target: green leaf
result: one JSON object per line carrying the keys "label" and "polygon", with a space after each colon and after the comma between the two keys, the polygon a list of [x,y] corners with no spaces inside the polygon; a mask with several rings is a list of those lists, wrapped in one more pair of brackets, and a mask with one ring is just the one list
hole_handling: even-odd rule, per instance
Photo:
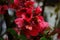
{"label": "green leaf", "polygon": [[13,1],[15,0],[10,0],[11,3],[15,2]]}
{"label": "green leaf", "polygon": [[47,40],[45,37],[41,37],[40,40]]}
{"label": "green leaf", "polygon": [[11,35],[15,36],[18,40],[19,36],[16,32],[16,31],[11,28],[8,28],[8,32],[12,34]]}
{"label": "green leaf", "polygon": [[8,32],[9,32],[14,36],[15,36],[16,39],[27,40],[25,35],[24,34],[18,35],[12,28],[8,28]]}
{"label": "green leaf", "polygon": [[55,11],[57,14],[59,10],[58,6],[55,10]]}
{"label": "green leaf", "polygon": [[0,38],[0,40],[5,40],[2,38]]}
{"label": "green leaf", "polygon": [[52,40],[52,38],[50,37],[46,38],[45,36],[43,37],[41,37],[40,40]]}
{"label": "green leaf", "polygon": [[24,35],[20,35],[20,39],[23,40],[27,40],[26,36]]}

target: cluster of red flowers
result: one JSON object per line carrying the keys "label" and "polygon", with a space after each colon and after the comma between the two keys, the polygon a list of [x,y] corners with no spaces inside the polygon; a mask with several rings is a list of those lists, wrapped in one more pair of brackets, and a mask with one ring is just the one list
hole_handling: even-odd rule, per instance
{"label": "cluster of red flowers", "polygon": [[[34,7],[34,2],[30,0],[14,0],[14,4],[17,5],[15,7],[19,6],[20,8],[17,8],[17,10],[16,10],[16,16],[17,18],[15,19],[15,22],[17,24],[18,27],[14,29],[19,33],[19,32],[21,33],[20,31],[23,31],[24,34],[26,35],[27,37],[30,37],[30,36],[37,36],[39,33],[42,33],[48,27],[48,23],[44,21],[44,18],[40,15],[42,11],[42,9],[39,6],[37,8]],[[19,29],[16,29],[19,28]],[[17,30],[20,30],[20,31]],[[20,5],[20,4],[22,4]],[[22,5],[22,6],[21,6]]]}
{"label": "cluster of red flowers", "polygon": [[[18,27],[14,28],[17,33],[20,34],[22,30],[23,32],[26,36],[27,37],[33,36],[37,36],[38,34],[43,32],[48,26],[48,23],[44,21],[44,18],[40,15],[42,11],[42,10],[39,6],[35,8],[34,6],[34,2],[31,0],[14,0],[14,3],[10,5],[9,6],[10,7],[16,10],[16,15],[17,19],[16,17],[15,22],[17,26]],[[0,14],[5,14],[6,12],[7,9],[8,11],[8,7],[7,5],[0,5]]]}

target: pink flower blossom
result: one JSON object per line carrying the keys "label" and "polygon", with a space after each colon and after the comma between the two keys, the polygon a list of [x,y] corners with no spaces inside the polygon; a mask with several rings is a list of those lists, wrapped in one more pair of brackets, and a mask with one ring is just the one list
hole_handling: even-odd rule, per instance
{"label": "pink flower blossom", "polygon": [[32,9],[28,8],[26,13],[25,14],[25,18],[24,18],[27,22],[31,21],[33,14],[32,13]]}
{"label": "pink flower blossom", "polygon": [[40,24],[41,21],[45,21],[44,20],[43,16],[36,16],[37,19]]}
{"label": "pink flower blossom", "polygon": [[18,26],[20,29],[22,27],[24,20],[22,18],[19,18],[15,19],[15,22]]}
{"label": "pink flower blossom", "polygon": [[16,16],[18,17],[22,17],[22,15],[24,15],[26,13],[27,9],[26,8],[22,8],[16,11]]}
{"label": "pink flower blossom", "polygon": [[33,1],[26,1],[25,4],[26,7],[33,7],[34,3]]}
{"label": "pink flower blossom", "polygon": [[40,14],[42,11],[42,9],[38,6],[35,10],[36,15],[37,14]]}
{"label": "pink flower blossom", "polygon": [[14,4],[17,5],[19,4],[19,0],[14,0]]}

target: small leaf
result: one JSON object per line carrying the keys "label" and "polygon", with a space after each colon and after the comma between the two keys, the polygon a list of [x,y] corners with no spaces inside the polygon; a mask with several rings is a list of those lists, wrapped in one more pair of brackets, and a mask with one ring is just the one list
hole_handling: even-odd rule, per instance
{"label": "small leaf", "polygon": [[39,39],[41,40],[48,40],[44,37],[43,37],[41,38]]}
{"label": "small leaf", "polygon": [[5,40],[2,38],[0,38],[0,40]]}
{"label": "small leaf", "polygon": [[51,18],[53,15],[53,13],[51,13],[50,16]]}
{"label": "small leaf", "polygon": [[15,32],[12,28],[8,28],[8,32],[12,33],[10,34],[16,37],[18,40],[19,37],[17,33],[16,34],[16,30]]}
{"label": "small leaf", "polygon": [[45,38],[47,37],[41,37],[40,40],[52,40],[52,38],[51,37]]}
{"label": "small leaf", "polygon": [[59,9],[58,6],[55,10],[56,14],[59,10]]}
{"label": "small leaf", "polygon": [[18,35],[12,28],[8,28],[8,32],[9,32],[14,36],[15,36],[16,39],[27,40],[24,34]]}
{"label": "small leaf", "polygon": [[13,1],[15,0],[10,0],[11,3],[15,2]]}
{"label": "small leaf", "polygon": [[23,40],[27,40],[25,35],[20,35],[20,39]]}

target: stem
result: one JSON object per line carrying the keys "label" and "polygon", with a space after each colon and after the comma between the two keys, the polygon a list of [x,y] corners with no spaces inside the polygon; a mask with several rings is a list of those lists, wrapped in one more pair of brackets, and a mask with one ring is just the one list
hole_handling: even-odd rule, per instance
{"label": "stem", "polygon": [[8,18],[10,18],[8,14],[8,10],[6,14],[4,14],[4,18],[6,23],[7,29],[9,27],[10,23],[10,19]]}
{"label": "stem", "polygon": [[45,5],[47,0],[44,0],[43,2],[42,11],[42,15],[41,13],[42,17],[44,15]]}
{"label": "stem", "polygon": [[[10,26],[10,22],[11,24],[9,14],[8,13],[8,9],[6,12],[6,14],[4,14],[4,21],[5,19],[7,30]],[[13,37],[8,35],[10,34],[7,32],[6,32],[8,36],[8,40],[12,39],[9,37]]]}

